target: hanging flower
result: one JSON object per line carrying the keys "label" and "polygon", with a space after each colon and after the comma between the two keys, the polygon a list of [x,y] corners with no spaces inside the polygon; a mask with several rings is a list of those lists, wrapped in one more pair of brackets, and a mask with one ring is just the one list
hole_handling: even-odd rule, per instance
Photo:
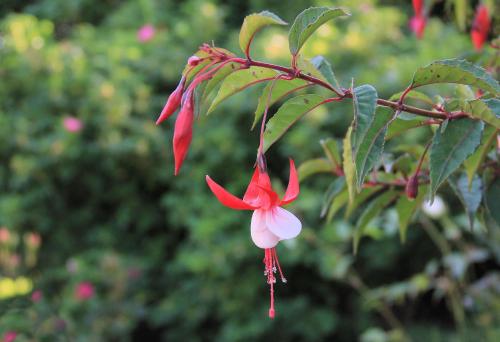
{"label": "hanging flower", "polygon": [[280,206],[293,202],[299,194],[299,184],[294,162],[290,158],[290,171],[289,182],[284,196],[281,200],[272,188],[269,176],[265,169],[265,162],[259,163],[255,170],[249,185],[242,199],[231,194],[206,175],[206,180],[212,192],[223,205],[236,210],[253,210],[251,225],[251,238],[257,247],[264,249],[264,260],[265,268],[264,273],[270,286],[270,302],[269,317],[273,319],[275,315],[274,304],[274,284],[276,280],[275,274],[278,270],[282,281],[286,282],[280,266],[275,248],[279,241],[294,238],[300,233],[302,225],[300,221],[295,215]]}
{"label": "hanging flower", "polygon": [[163,108],[161,113],[156,122],[156,125],[158,125],[162,122],[170,117],[177,109],[181,103],[182,98],[184,89],[185,81],[185,77],[182,77],[181,80],[175,90],[171,94],[168,98],[166,103]]}
{"label": "hanging flower", "polygon": [[424,11],[423,0],[413,0],[413,6],[415,15],[410,19],[409,26],[411,30],[415,34],[418,39],[422,39],[427,20],[425,16]]}
{"label": "hanging flower", "polygon": [[491,23],[488,9],[485,5],[481,5],[477,8],[476,12],[471,31],[471,39],[476,50],[481,50],[482,46],[483,46],[487,39],[490,28]]}

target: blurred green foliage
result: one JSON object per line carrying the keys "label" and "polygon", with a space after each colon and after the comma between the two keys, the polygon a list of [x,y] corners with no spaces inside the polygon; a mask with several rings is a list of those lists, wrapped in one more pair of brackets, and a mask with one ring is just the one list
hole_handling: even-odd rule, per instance
{"label": "blurred green foliage", "polygon": [[[254,88],[225,102],[209,117],[198,118],[193,145],[180,176],[174,178],[171,148],[172,124],[157,128],[153,123],[169,92],[174,89],[185,61],[202,42],[212,42],[236,52],[238,28],[246,14],[268,8],[290,22],[298,12],[311,5],[346,5],[354,14],[348,21],[323,26],[302,51],[307,56],[325,54],[345,87],[353,76],[358,84],[371,82],[385,98],[405,87],[416,68],[438,58],[457,57],[472,50],[467,37],[448,22],[432,17],[423,40],[417,42],[407,28],[411,5],[372,1],[226,1],[80,0],[76,1],[50,0],[20,2],[6,0],[0,6],[0,225],[18,234],[35,231],[43,236],[36,266],[21,265],[9,273],[2,269],[1,277],[26,275],[43,294],[35,304],[28,294],[0,301],[0,332],[18,331],[18,341],[105,341],[204,340],[235,341],[271,339],[282,340],[395,341],[410,336],[415,340],[446,341],[461,337],[489,341],[500,340],[499,320],[500,304],[499,232],[466,231],[467,219],[458,202],[448,202],[448,212],[433,220],[422,213],[418,223],[411,226],[406,244],[400,245],[396,218],[391,211],[366,229],[372,237],[354,258],[351,249],[352,221],[339,219],[328,224],[319,219],[322,195],[330,179],[318,177],[303,184],[301,196],[292,209],[302,217],[305,228],[301,237],[278,248],[289,284],[277,287],[277,320],[267,320],[268,293],[262,271],[262,252],[250,242],[248,213],[230,212],[213,200],[203,180],[207,173],[239,194],[250,176],[257,142],[256,132],[249,132],[259,93]],[[278,187],[286,175],[288,155],[299,161],[320,155],[319,137],[342,137],[351,119],[349,105],[340,105],[315,112],[271,150],[269,165]],[[273,27],[257,37],[254,54],[260,58],[287,64],[286,30]],[[96,292],[88,301],[77,300],[74,289],[83,281],[93,283]],[[147,42],[138,41],[137,32],[145,23],[154,25],[156,35]],[[65,129],[64,119],[70,117],[78,118],[84,127],[75,133]],[[11,253],[20,253],[21,247],[11,246]],[[409,134],[402,142],[410,143],[415,136]]]}

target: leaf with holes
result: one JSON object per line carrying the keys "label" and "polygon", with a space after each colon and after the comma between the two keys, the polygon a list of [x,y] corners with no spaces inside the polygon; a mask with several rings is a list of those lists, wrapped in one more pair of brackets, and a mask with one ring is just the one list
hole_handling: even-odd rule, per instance
{"label": "leaf with holes", "polygon": [[319,173],[332,173],[333,167],[331,163],[327,159],[323,158],[316,158],[318,159],[313,159],[306,161],[299,166],[297,172],[298,172],[299,182],[307,178],[312,175]]}
{"label": "leaf with holes", "polygon": [[232,73],[239,70],[239,64],[231,62],[224,66],[215,73],[210,80],[207,81],[203,94],[204,101],[217,87],[224,79]]}
{"label": "leaf with holes", "polygon": [[484,130],[480,145],[480,146],[464,163],[464,165],[469,182],[469,185],[471,185],[473,177],[477,172],[480,166],[483,162],[488,152],[493,146],[496,139],[495,139],[498,133],[498,130],[491,126],[487,126]]}
{"label": "leaf with holes", "polygon": [[461,176],[457,177],[450,178],[448,181],[451,187],[454,191],[462,203],[466,211],[469,221],[470,228],[473,229],[474,221],[474,216],[478,209],[481,202],[482,196],[482,183],[481,178],[477,175],[474,176],[469,188],[469,184],[468,179],[466,174],[462,174]]}
{"label": "leaf with holes", "polygon": [[313,58],[312,57],[311,62],[316,68],[324,77],[328,82],[329,84],[337,89],[340,89],[340,85],[337,80],[334,74],[331,64],[322,56],[317,56]]}
{"label": "leaf with holes", "polygon": [[[276,81],[270,82],[265,86],[261,95],[259,98],[257,108],[255,112],[254,121],[252,125],[252,130],[264,114],[264,112],[267,105],[271,106],[275,103],[294,92],[302,89],[308,86],[308,84],[306,81],[296,78],[298,79],[288,80],[279,79]],[[269,98],[269,93],[272,87],[272,93]]]}
{"label": "leaf with holes", "polygon": [[368,205],[361,215],[356,225],[356,226],[353,238],[353,244],[354,254],[356,254],[358,250],[360,240],[363,235],[365,229],[368,224],[388,205],[399,195],[399,192],[393,190],[389,190],[377,197]]}
{"label": "leaf with holes", "polygon": [[356,168],[357,181],[356,184],[359,192],[366,176],[380,158],[383,151],[387,126],[393,115],[393,110],[385,107],[378,107],[375,117],[368,129],[358,142],[357,149],[355,149],[355,155],[354,159]]}
{"label": "leaf with holes", "polygon": [[436,61],[424,67],[418,68],[413,77],[412,88],[430,84],[441,83],[451,83],[464,84],[477,87],[490,92],[495,95],[500,94],[500,87],[497,81],[488,73],[484,69],[465,60],[451,59]]}
{"label": "leaf with holes", "polygon": [[241,49],[245,54],[249,51],[250,45],[256,33],[264,27],[271,25],[287,25],[287,23],[273,13],[268,11],[261,11],[263,12],[253,14],[246,16],[241,27],[239,37],[239,44]]}
{"label": "leaf with holes", "polygon": [[490,124],[500,130],[500,99],[486,99],[484,100],[478,99],[470,101],[464,103],[463,110],[468,113],[471,113],[472,117],[480,119]]}
{"label": "leaf with holes", "polygon": [[207,114],[211,113],[220,103],[229,97],[255,84],[273,79],[277,75],[276,71],[265,68],[257,67],[251,67],[251,68],[238,71],[232,73],[227,77],[224,80],[216,96],[208,110]]}
{"label": "leaf with holes", "polygon": [[313,34],[315,30],[328,21],[335,18],[343,16],[348,16],[351,14],[340,8],[318,7],[313,7],[305,10],[297,16],[289,31],[289,48],[292,55],[296,55],[308,38]]}
{"label": "leaf with holes", "polygon": [[309,94],[305,95],[300,95],[290,99],[285,102],[268,122],[267,122],[264,134],[264,151],[267,151],[279,138],[285,134],[287,130],[301,118],[321,104],[325,98],[315,94]]}
{"label": "leaf with holes", "polygon": [[484,126],[483,122],[465,118],[451,121],[443,134],[439,128],[435,133],[430,150],[430,180],[431,200],[432,200],[438,188],[449,176],[453,172],[464,162],[466,158],[474,152],[480,143],[482,133]]}

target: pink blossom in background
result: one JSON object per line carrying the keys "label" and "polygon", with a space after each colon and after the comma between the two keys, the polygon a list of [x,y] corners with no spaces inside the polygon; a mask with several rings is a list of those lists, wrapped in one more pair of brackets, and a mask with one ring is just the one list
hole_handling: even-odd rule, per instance
{"label": "pink blossom in background", "polygon": [[94,286],[89,282],[82,282],[77,285],[77,286],[75,290],[75,298],[79,300],[87,300],[93,297],[94,293]]}
{"label": "pink blossom in background", "polygon": [[155,34],[155,30],[154,26],[150,24],[146,24],[139,29],[137,33],[137,37],[140,42],[145,42],[149,41],[153,38]]}
{"label": "pink blossom in background", "polygon": [[5,243],[9,241],[10,239],[10,234],[9,230],[5,227],[0,227],[0,243]]}
{"label": "pink blossom in background", "polygon": [[78,118],[72,117],[65,117],[63,121],[64,128],[69,132],[76,133],[74,132],[79,132],[83,127],[83,123]]}
{"label": "pink blossom in background", "polygon": [[31,298],[31,300],[36,303],[40,301],[42,299],[43,295],[41,290],[36,290],[32,293]]}
{"label": "pink blossom in background", "polygon": [[8,331],[4,334],[3,341],[4,342],[14,342],[17,336],[17,333],[14,331]]}

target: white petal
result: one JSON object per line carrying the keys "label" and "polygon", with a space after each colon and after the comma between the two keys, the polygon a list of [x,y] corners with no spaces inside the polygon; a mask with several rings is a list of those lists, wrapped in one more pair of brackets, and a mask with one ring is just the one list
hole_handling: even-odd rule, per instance
{"label": "white petal", "polygon": [[276,207],[270,210],[266,210],[266,225],[270,231],[281,239],[291,239],[296,237],[300,233],[302,226],[300,220],[294,215],[290,212],[280,207]]}
{"label": "white petal", "polygon": [[270,231],[268,229],[266,225],[265,210],[255,210],[252,216],[251,225],[251,236],[253,241],[257,247],[262,248],[271,248],[276,246],[281,239]]}

